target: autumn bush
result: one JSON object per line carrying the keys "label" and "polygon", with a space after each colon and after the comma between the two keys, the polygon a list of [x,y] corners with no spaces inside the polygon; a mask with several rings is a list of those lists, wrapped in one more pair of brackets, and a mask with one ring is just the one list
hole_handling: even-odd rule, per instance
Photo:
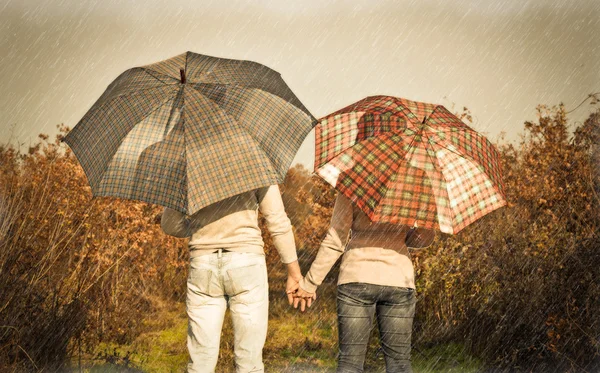
{"label": "autumn bush", "polygon": [[161,299],[179,299],[185,286],[185,245],[161,233],[158,217],[162,209],[143,203],[105,198],[93,199],[83,171],[70,151],[60,143],[61,134],[54,142],[41,134],[39,143],[23,153],[11,146],[0,147],[0,371],[42,370],[51,371],[61,368],[70,357],[83,351],[92,351],[101,340],[124,341],[135,336],[142,324],[142,315],[159,306]]}
{"label": "autumn bush", "polygon": [[465,341],[472,351],[500,371],[594,371],[600,367],[600,212],[598,154],[600,143],[600,116],[597,110],[572,135],[564,106],[550,108],[539,106],[537,122],[526,122],[520,145],[499,145],[509,206],[492,213],[455,236],[440,238],[435,246],[416,254],[420,298],[418,315],[419,341],[423,343],[439,340]]}
{"label": "autumn bush", "polygon": [[[600,116],[597,110],[581,125],[575,128],[568,121],[564,106],[553,107],[539,106],[537,122],[527,122],[519,143],[499,145],[509,205],[492,213],[454,236],[438,235],[435,244],[424,250],[413,252],[419,297],[413,342],[418,349],[437,344],[458,342],[476,356],[482,358],[492,371],[595,371],[600,368]],[[285,188],[292,191],[294,211],[301,211],[295,230],[300,242],[313,250],[306,255],[312,259],[329,221],[333,198],[326,186],[300,167],[290,170]],[[466,110],[460,115],[465,121],[471,118]]]}
{"label": "autumn bush", "polygon": [[[418,304],[413,342],[416,354],[431,345],[460,345],[485,361],[492,371],[597,371],[599,364],[600,340],[600,114],[595,110],[583,124],[572,125],[563,106],[538,108],[538,120],[526,123],[520,142],[499,145],[509,205],[486,216],[455,236],[440,235],[432,247],[412,253],[417,275]],[[66,128],[54,142],[42,135],[38,144],[22,152],[12,146],[0,147],[0,371],[58,370],[72,357],[91,354],[101,341],[124,343],[135,338],[144,329],[143,319],[166,303],[184,300],[187,252],[184,240],[171,239],[160,231],[160,207],[138,202],[106,198],[92,198],[84,173],[71,152],[59,141]],[[282,187],[285,206],[294,226],[301,263],[306,270],[328,228],[336,192],[301,166],[292,167]],[[282,269],[268,233],[263,229],[270,269]],[[333,302],[334,292],[321,294],[320,301]],[[316,308],[333,312],[334,307],[320,306],[317,300]],[[335,282],[335,269],[325,282]],[[461,117],[468,122],[468,112]]]}

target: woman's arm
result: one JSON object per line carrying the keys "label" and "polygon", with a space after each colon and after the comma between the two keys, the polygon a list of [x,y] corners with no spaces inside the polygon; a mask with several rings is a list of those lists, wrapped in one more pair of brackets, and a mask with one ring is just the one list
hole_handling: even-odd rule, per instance
{"label": "woman's arm", "polygon": [[414,248],[425,248],[431,245],[435,237],[435,233],[433,230],[422,228],[413,228],[408,231],[405,242],[407,247]]}
{"label": "woman's arm", "polygon": [[166,234],[180,238],[185,238],[191,236],[190,227],[190,219],[184,214],[178,211],[169,208],[165,208],[162,215],[161,222],[161,227]]}
{"label": "woman's arm", "polygon": [[348,240],[353,218],[351,201],[339,193],[335,202],[331,223],[331,226],[325,238],[322,242],[316,257],[306,275],[300,282],[300,288],[309,293],[315,293],[316,289],[322,282],[337,260],[343,253]]}

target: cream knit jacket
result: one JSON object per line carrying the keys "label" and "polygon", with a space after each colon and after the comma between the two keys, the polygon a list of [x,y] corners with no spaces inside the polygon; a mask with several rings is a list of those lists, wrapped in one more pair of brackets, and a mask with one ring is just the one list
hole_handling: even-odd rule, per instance
{"label": "cream knit jacket", "polygon": [[409,251],[405,243],[406,237],[409,227],[404,225],[396,225],[385,223],[374,223],[345,196],[339,193],[336,199],[330,228],[319,249],[317,255],[305,277],[300,282],[300,287],[310,293],[314,293],[337,260],[342,255],[342,260],[339,273],[338,285],[347,283],[356,282],[411,288],[415,288],[414,279],[414,270]]}
{"label": "cream knit jacket", "polygon": [[258,210],[262,213],[265,218],[267,227],[272,237],[274,245],[283,263],[290,263],[297,260],[296,248],[291,223],[285,212],[278,185],[267,187],[240,194],[205,207],[192,216],[188,216],[177,211],[167,208],[163,212],[161,226],[165,233],[177,237],[189,237],[190,257],[212,253],[217,249],[264,254],[264,245],[258,223]]}

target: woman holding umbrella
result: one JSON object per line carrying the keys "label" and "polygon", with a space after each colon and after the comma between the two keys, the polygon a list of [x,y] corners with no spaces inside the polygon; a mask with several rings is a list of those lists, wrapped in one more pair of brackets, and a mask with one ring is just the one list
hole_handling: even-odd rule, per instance
{"label": "woman holding umbrella", "polygon": [[[342,256],[338,282],[338,309],[339,345],[338,372],[362,372],[368,343],[373,324],[373,318],[377,317],[382,347],[388,372],[411,372],[410,360],[412,324],[416,303],[413,265],[407,247],[426,247],[433,241],[433,231],[421,228],[413,229],[403,225],[394,225],[387,223],[371,223],[366,214],[359,209],[344,195],[338,194],[336,199],[330,228],[307,275],[300,283],[300,289],[295,296],[308,298],[312,297],[337,259]],[[353,237],[348,239],[351,231]]]}
{"label": "woman holding umbrella", "polygon": [[316,290],[338,258],[342,256],[338,282],[337,302],[339,343],[338,372],[362,372],[373,319],[377,317],[387,372],[410,372],[411,331],[416,301],[414,271],[408,247],[421,248],[432,244],[435,228],[447,233],[455,233],[487,213],[505,204],[496,151],[488,140],[467,126],[442,106],[417,102],[388,96],[373,96],[362,100],[321,119],[316,128],[315,172],[339,191],[334,207],[330,228],[307,275],[300,282],[295,298],[314,299]]}

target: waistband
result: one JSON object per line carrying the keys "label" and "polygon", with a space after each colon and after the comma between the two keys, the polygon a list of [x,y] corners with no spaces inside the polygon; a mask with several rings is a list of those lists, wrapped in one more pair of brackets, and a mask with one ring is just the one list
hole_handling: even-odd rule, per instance
{"label": "waistband", "polygon": [[190,258],[192,258],[200,256],[214,254],[216,253],[218,257],[221,257],[223,252],[224,253],[232,252],[232,250],[224,249],[217,249],[215,250],[192,250],[190,253]]}

